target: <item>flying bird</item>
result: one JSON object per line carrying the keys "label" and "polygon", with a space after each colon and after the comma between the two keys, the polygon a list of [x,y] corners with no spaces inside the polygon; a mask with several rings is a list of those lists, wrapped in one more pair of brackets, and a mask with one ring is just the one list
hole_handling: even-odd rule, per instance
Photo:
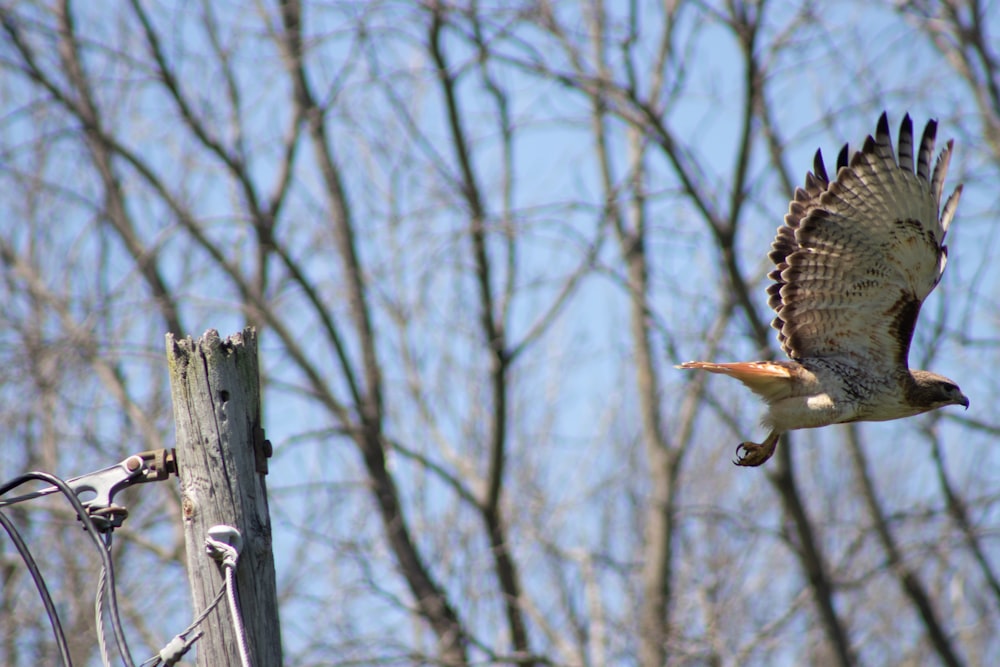
{"label": "flying bird", "polygon": [[829,179],[820,150],[815,155],[813,172],[807,173],[804,188],[797,188],[768,255],[776,267],[770,274],[769,305],[777,314],[772,323],[788,361],[717,363],[695,361],[682,364],[677,368],[706,370],[736,378],[764,400],[768,409],[761,423],[771,431],[762,443],[742,442],[737,446],[735,465],[760,466],[773,455],[780,435],[786,431],[859,421],[885,421],[908,417],[950,405],[970,406],[956,382],[930,371],[909,369],[908,353],[921,305],[942,277],[948,255],[943,240],[956,211],[962,189],[960,184],[941,206],[942,189],[954,144],[949,140],[931,169],[938,122],[928,121],[915,155],[910,115],[903,117],[898,136],[898,159],[892,145],[886,113],[881,114],[874,137],[870,136],[850,159],[846,143],[838,156],[836,178]]}

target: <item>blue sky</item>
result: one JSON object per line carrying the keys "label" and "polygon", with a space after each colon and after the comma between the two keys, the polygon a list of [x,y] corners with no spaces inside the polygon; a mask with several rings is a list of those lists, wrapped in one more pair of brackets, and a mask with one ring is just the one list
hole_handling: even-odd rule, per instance
{"label": "blue sky", "polygon": [[[432,79],[420,12],[407,4],[333,5],[309,9],[310,72],[317,93],[331,102],[327,124],[352,205],[387,380],[387,436],[455,472],[465,463],[482,473],[489,397],[469,244],[441,97]],[[558,595],[561,584],[587,617],[586,564],[594,564],[599,600],[611,620],[628,619],[636,594],[642,506],[648,499],[619,245],[608,235],[589,274],[551,327],[512,368],[508,504],[512,536],[537,613],[531,637],[541,651],[558,644],[541,630],[545,617],[567,632],[570,621]],[[973,401],[968,416],[986,421],[996,382],[979,370],[995,355],[995,158],[986,151],[970,94],[915,29],[882,3],[826,3],[819,21],[796,22],[794,3],[773,3],[759,49],[772,69],[765,87],[794,184],[800,184],[818,146],[831,164],[845,140],[857,149],[885,108],[894,131],[906,110],[920,129],[928,117],[940,118],[939,143],[954,136],[957,147],[948,184],[967,183],[957,220],[950,233],[951,260],[943,283],[928,301],[918,327],[914,355],[920,358],[937,321],[945,320],[930,368],[956,378]],[[374,514],[357,450],[307,391],[302,376],[273,330],[261,329],[266,434],[277,446],[269,479],[280,581],[292,595],[281,612],[287,655],[303,655],[303,665],[322,660],[313,640],[355,635],[387,643],[385,653],[429,644],[427,628],[400,609],[411,603]],[[0,233],[47,268],[45,277],[116,358],[138,394],[154,406],[163,389],[162,326],[133,262],[101,221],[102,189],[75,130],[78,125],[51,108],[47,97],[14,75],[0,85],[0,179]],[[509,336],[517,341],[546,309],[593,239],[604,202],[584,98],[513,64],[495,64],[491,72],[509,93],[515,130],[511,212],[503,210],[504,168],[495,111],[467,41],[452,32],[445,42],[455,70],[480,185],[485,193],[496,286],[504,280],[504,225],[516,229],[519,246]],[[677,611],[700,632],[711,624],[697,615],[699,595],[714,585],[755,623],[732,633],[732,646],[748,644],[776,607],[793,608],[802,579],[780,534],[786,519],[763,477],[727,464],[738,439],[759,437],[760,405],[740,385],[713,379],[684,474]],[[91,49],[88,61],[114,128],[164,179],[232,262],[250,271],[256,246],[244,191],[186,130],[151,67],[129,12],[112,19],[78,8],[90,46],[105,40],[118,50]],[[672,429],[687,376],[668,366],[705,353],[706,330],[727,294],[715,244],[660,150],[647,153],[650,268],[654,317],[665,329],[654,336],[667,429]],[[713,202],[724,207],[730,194],[744,78],[734,37],[703,12],[687,11],[678,32],[685,82],[664,120],[698,165]],[[489,640],[503,634],[491,563],[478,519],[441,480],[392,450],[388,456],[424,555],[472,628]],[[274,186],[289,115],[289,86],[268,31],[276,17],[213,4],[235,63],[249,172],[262,197]],[[179,295],[185,325],[194,336],[211,327],[232,334],[245,324],[235,285],[190,240],[156,192],[126,165],[119,165],[138,232],[158,253],[168,283]],[[796,434],[797,472],[815,515],[828,518],[822,537],[838,573],[863,579],[871,562],[851,551],[864,519],[839,429]],[[320,292],[337,322],[348,322],[342,269],[336,254],[328,199],[311,148],[303,141],[278,233]],[[884,502],[901,513],[939,510],[942,503],[918,420],[860,427]],[[182,4],[151,8],[168,57],[177,64],[193,104],[229,146],[237,140],[222,78],[199,23],[201,9]],[[748,200],[736,242],[743,273],[761,278],[752,295],[766,320],[766,251],[788,204],[758,126],[750,166]],[[346,394],[334,355],[300,289],[281,277],[269,285],[268,302],[280,312],[338,396]],[[964,486],[983,494],[997,485],[992,439],[946,418],[940,422],[949,470]],[[111,461],[135,448],[106,390],[89,383],[100,411],[66,395],[60,410],[89,426]],[[790,642],[767,656],[793,665],[809,653],[800,636],[813,620],[807,603],[782,636]],[[742,315],[728,323],[717,359],[744,359],[757,354]],[[24,204],[25,175],[39,155],[47,157],[45,214]],[[624,183],[628,160],[627,127],[609,120],[615,178]],[[511,19],[520,35],[550,61],[569,67],[554,41]],[[656,4],[644,7],[640,71],[654,51]],[[634,638],[611,630],[605,650],[618,657],[634,652]],[[67,477],[99,466],[71,451],[59,461]],[[511,36],[493,44],[512,60],[530,52]],[[915,526],[900,519],[913,541],[929,540],[940,525]],[[700,563],[741,561],[748,581]],[[587,35],[575,5],[564,4],[566,26]],[[364,18],[378,37],[359,45],[354,30]],[[6,354],[16,357],[21,338],[8,326]],[[751,527],[740,519],[746,506],[762,508]],[[762,572],[772,562],[787,576],[768,582]],[[995,525],[993,504],[983,502],[983,525]],[[14,285],[3,291],[8,304],[22,304]],[[62,336],[59,319],[49,314],[51,337]],[[178,595],[170,621],[187,617]],[[550,557],[558,551],[564,570],[553,573]],[[871,640],[873,665],[884,644]],[[169,413],[158,413],[158,423],[169,429]],[[29,390],[15,382],[11,398]],[[853,590],[844,607],[860,604]]]}

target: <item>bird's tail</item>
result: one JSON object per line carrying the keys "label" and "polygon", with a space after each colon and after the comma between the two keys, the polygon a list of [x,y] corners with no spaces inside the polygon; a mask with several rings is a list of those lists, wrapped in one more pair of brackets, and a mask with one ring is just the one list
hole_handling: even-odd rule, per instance
{"label": "bird's tail", "polygon": [[696,361],[691,361],[675,366],[680,369],[698,369],[730,376],[740,381],[753,391],[767,400],[771,401],[781,397],[787,393],[793,379],[793,362],[777,362],[769,361],[747,362],[719,363]]}

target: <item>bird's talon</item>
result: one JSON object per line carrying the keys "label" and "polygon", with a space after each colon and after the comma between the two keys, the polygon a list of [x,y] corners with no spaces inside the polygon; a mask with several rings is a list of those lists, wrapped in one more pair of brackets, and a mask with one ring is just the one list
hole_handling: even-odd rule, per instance
{"label": "bird's talon", "polygon": [[733,464],[742,467],[756,467],[761,465],[771,458],[775,450],[777,440],[777,436],[773,434],[762,443],[744,442],[739,443],[736,449],[736,459],[733,460]]}

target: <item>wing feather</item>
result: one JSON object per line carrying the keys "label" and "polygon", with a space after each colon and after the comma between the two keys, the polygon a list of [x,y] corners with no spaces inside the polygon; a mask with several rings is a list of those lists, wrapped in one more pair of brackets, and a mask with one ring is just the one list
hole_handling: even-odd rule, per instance
{"label": "wing feather", "polygon": [[930,172],[930,163],[932,156],[936,135],[937,122],[932,119],[926,125],[922,136],[918,159],[917,175],[922,180],[928,180]]}
{"label": "wing feather", "polygon": [[792,358],[844,356],[885,368],[906,367],[910,342],[921,304],[941,278],[947,254],[943,241],[958,202],[960,185],[940,209],[941,193],[953,148],[949,141],[931,170],[937,123],[930,120],[923,131],[914,172],[912,122],[907,114],[900,125],[898,159],[892,145],[886,113],[881,114],[874,137],[868,136],[861,149],[849,157],[846,144],[838,156],[835,181],[829,180],[820,151],[816,155],[813,172],[807,174],[804,188],[797,188],[768,256],[776,265],[770,275],[769,304],[778,314],[773,323],[784,351]]}
{"label": "wing feather", "polygon": [[900,127],[899,136],[899,167],[904,170],[914,172],[912,122],[908,114],[905,115]]}

